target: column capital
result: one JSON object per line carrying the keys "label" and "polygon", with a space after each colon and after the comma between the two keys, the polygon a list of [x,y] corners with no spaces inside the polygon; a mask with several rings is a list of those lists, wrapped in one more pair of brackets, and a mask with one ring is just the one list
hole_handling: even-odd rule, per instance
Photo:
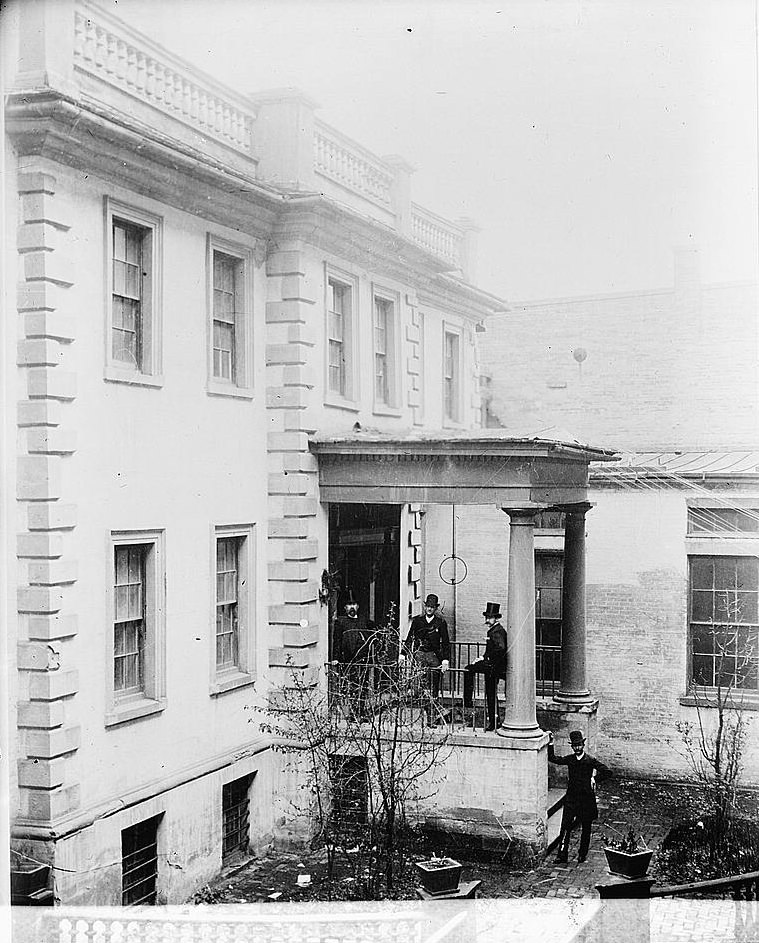
{"label": "column capital", "polygon": [[510,522],[512,526],[523,526],[534,525],[536,515],[540,512],[541,508],[537,507],[527,507],[519,508],[501,507],[501,510],[506,513],[510,518]]}
{"label": "column capital", "polygon": [[577,514],[584,515],[595,506],[595,502],[579,502],[574,504],[561,505],[557,508],[564,513],[569,514]]}

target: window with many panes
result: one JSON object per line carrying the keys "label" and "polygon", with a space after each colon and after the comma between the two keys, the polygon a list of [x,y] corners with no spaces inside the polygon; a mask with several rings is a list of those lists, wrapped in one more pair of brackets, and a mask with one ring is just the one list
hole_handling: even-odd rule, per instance
{"label": "window with many panes", "polygon": [[254,537],[255,529],[253,525],[230,525],[215,528],[214,538],[213,603],[213,665],[211,693],[215,695],[251,682],[255,673],[255,658]]}
{"label": "window with many panes", "polygon": [[163,593],[162,550],[163,535],[161,531],[139,532],[116,532],[112,534],[112,566],[109,595],[111,616],[107,655],[111,666],[108,680],[109,704],[106,716],[106,725],[114,724],[163,709],[165,702],[164,616]]}
{"label": "window with many panes", "polygon": [[759,615],[758,611],[759,589],[759,560],[756,556],[698,555],[689,558],[689,608],[691,659],[690,683],[700,686],[756,690],[759,685]]}
{"label": "window with many panes", "polygon": [[122,906],[155,905],[157,900],[158,858],[158,835],[161,816],[156,816],[121,831]]}
{"label": "window with many panes", "polygon": [[154,385],[160,383],[160,244],[161,220],[141,210],[123,205],[109,199],[105,201],[108,239],[108,317],[106,379]]}
{"label": "window with many panes", "polygon": [[446,420],[456,422],[460,420],[460,339],[458,334],[450,331],[444,331],[443,383],[444,403],[444,415]]}
{"label": "window with many panes", "polygon": [[251,251],[245,247],[228,242],[210,234],[208,240],[209,318],[208,393],[249,398],[252,394],[252,320]]}
{"label": "window with many panes", "polygon": [[240,537],[226,537],[217,539],[216,548],[216,666],[220,669],[238,666],[239,660],[240,575]]}
{"label": "window with many panes", "polygon": [[353,288],[350,284],[329,276],[327,284],[328,332],[328,392],[343,398],[351,398],[352,392],[351,372],[352,310]]}
{"label": "window with many panes", "polygon": [[245,776],[222,786],[222,819],[223,825],[222,856],[225,862],[247,852],[250,840],[249,831],[249,794],[252,776]]}
{"label": "window with many panes", "polygon": [[374,400],[375,408],[393,408],[397,407],[396,356],[396,302],[391,298],[374,293],[373,302],[373,336],[374,358]]}
{"label": "window with many panes", "polygon": [[561,680],[562,599],[563,571],[563,554],[559,552],[535,552],[536,615],[535,621],[536,639],[536,678],[539,693],[552,693]]}

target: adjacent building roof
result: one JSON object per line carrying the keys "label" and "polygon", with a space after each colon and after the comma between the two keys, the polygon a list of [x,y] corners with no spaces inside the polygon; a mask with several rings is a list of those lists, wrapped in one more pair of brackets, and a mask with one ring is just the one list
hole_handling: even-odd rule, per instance
{"label": "adjacent building roof", "polygon": [[591,468],[591,475],[593,479],[602,478],[659,477],[673,479],[681,478],[691,479],[742,477],[759,475],[759,450],[740,450],[718,451],[671,451],[623,453],[615,466],[595,466]]}

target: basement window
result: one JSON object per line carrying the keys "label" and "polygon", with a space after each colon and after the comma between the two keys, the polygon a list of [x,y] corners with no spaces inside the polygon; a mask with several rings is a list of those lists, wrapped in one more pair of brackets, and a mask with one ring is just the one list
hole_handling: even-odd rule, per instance
{"label": "basement window", "polygon": [[139,823],[122,831],[122,906],[155,905],[157,896],[158,856],[158,828],[162,816],[159,815]]}
{"label": "basement window", "polygon": [[247,853],[249,844],[249,791],[253,776],[246,776],[224,785],[222,791],[223,840],[222,857],[225,864],[234,858]]}

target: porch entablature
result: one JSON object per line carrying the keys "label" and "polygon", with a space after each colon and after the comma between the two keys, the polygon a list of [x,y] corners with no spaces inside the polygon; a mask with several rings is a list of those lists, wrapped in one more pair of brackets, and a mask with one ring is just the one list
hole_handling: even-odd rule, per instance
{"label": "porch entablature", "polygon": [[495,431],[464,435],[443,431],[439,433],[396,435],[356,433],[349,437],[316,437],[310,443],[310,449],[319,459],[320,501],[335,503],[408,503],[498,505],[504,508],[540,508],[584,504],[587,500],[589,462],[614,461],[615,453],[600,448],[555,440],[511,438]]}

